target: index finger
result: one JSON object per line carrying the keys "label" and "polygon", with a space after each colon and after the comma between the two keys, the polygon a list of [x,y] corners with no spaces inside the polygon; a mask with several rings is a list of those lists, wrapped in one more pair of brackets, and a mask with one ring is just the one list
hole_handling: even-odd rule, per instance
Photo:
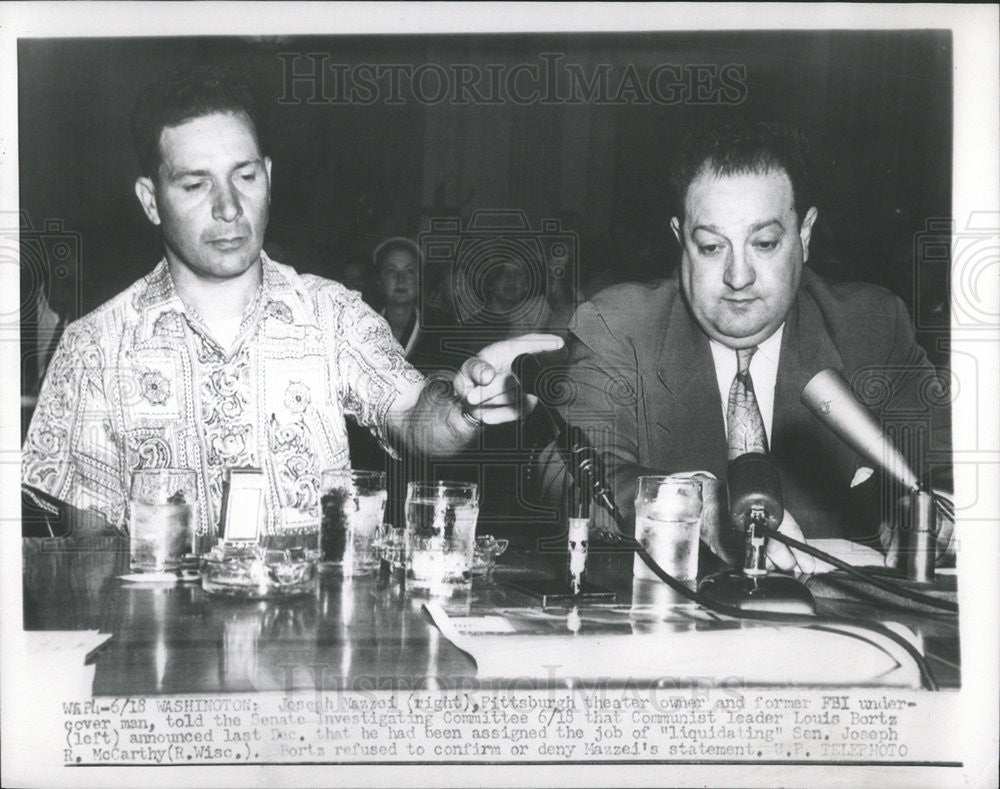
{"label": "index finger", "polygon": [[557,335],[548,333],[531,333],[513,338],[510,342],[519,344],[523,343],[525,347],[524,352],[536,353],[541,352],[559,350],[566,344],[563,338]]}
{"label": "index finger", "polygon": [[558,350],[564,347],[565,343],[563,339],[557,335],[542,333],[533,333],[498,342],[480,351],[480,356],[486,359],[498,370],[509,370],[518,356],[528,353],[532,354]]}

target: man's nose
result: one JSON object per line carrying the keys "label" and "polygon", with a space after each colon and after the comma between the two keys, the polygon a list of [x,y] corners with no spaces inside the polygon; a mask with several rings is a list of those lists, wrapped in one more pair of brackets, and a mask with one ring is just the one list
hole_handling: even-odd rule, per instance
{"label": "man's nose", "polygon": [[724,283],[733,290],[741,290],[753,284],[756,277],[752,263],[744,253],[742,249],[731,249],[724,272]]}
{"label": "man's nose", "polygon": [[241,203],[236,189],[228,182],[216,188],[213,203],[213,218],[227,222],[232,222],[243,214]]}

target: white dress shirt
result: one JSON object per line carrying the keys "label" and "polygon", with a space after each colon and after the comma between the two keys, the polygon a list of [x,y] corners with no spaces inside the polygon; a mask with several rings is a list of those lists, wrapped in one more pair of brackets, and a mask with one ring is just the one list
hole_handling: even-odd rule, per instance
{"label": "white dress shirt", "polygon": [[[761,413],[769,445],[771,440],[774,404],[774,396],[783,328],[783,324],[767,339],[760,343],[750,362],[750,372],[759,409]],[[738,368],[736,351],[714,340],[709,340],[713,357],[722,406],[724,423],[728,432],[727,413],[730,390]]]}

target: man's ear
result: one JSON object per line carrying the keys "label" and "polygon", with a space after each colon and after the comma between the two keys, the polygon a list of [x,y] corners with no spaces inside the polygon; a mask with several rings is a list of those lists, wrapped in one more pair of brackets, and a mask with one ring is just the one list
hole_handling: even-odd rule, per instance
{"label": "man's ear", "polygon": [[672,230],[679,244],[684,245],[681,237],[680,223],[678,217],[672,217],[670,221],[670,225]]}
{"label": "man's ear", "polygon": [[135,192],[144,212],[151,223],[157,226],[161,224],[156,202],[155,185],[151,179],[145,176],[140,176],[135,183]]}
{"label": "man's ear", "polygon": [[268,188],[267,192],[268,204],[271,202],[271,183],[272,161],[270,157],[264,156],[264,162],[267,178],[267,184]]}
{"label": "man's ear", "polygon": [[815,206],[808,209],[808,210],[803,220],[799,231],[803,252],[803,262],[808,261],[809,247],[813,226],[818,215],[818,210]]}

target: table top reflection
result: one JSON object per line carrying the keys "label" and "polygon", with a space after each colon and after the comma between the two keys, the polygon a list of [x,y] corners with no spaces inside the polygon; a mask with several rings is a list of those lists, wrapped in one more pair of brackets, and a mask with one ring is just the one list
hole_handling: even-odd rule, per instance
{"label": "table top reflection", "polygon": [[[128,537],[84,535],[60,539],[23,539],[24,627],[29,630],[98,630],[113,636],[92,658],[97,666],[93,690],[95,695],[284,691],[296,688],[351,689],[355,690],[470,687],[476,676],[475,662],[441,635],[423,609],[424,599],[407,595],[398,580],[381,574],[347,581],[332,573],[322,573],[315,593],[287,600],[241,601],[208,595],[198,583],[131,583],[119,578],[129,572]],[[509,583],[555,576],[562,557],[514,547],[503,556],[491,578],[476,577],[470,596],[449,602],[449,613],[537,606],[537,601],[513,588]],[[918,633],[941,687],[959,686],[958,617],[886,611],[854,601],[822,600],[821,612],[902,622]],[[613,553],[591,555],[591,577],[617,592],[617,603],[629,605],[632,593],[631,554]]]}

